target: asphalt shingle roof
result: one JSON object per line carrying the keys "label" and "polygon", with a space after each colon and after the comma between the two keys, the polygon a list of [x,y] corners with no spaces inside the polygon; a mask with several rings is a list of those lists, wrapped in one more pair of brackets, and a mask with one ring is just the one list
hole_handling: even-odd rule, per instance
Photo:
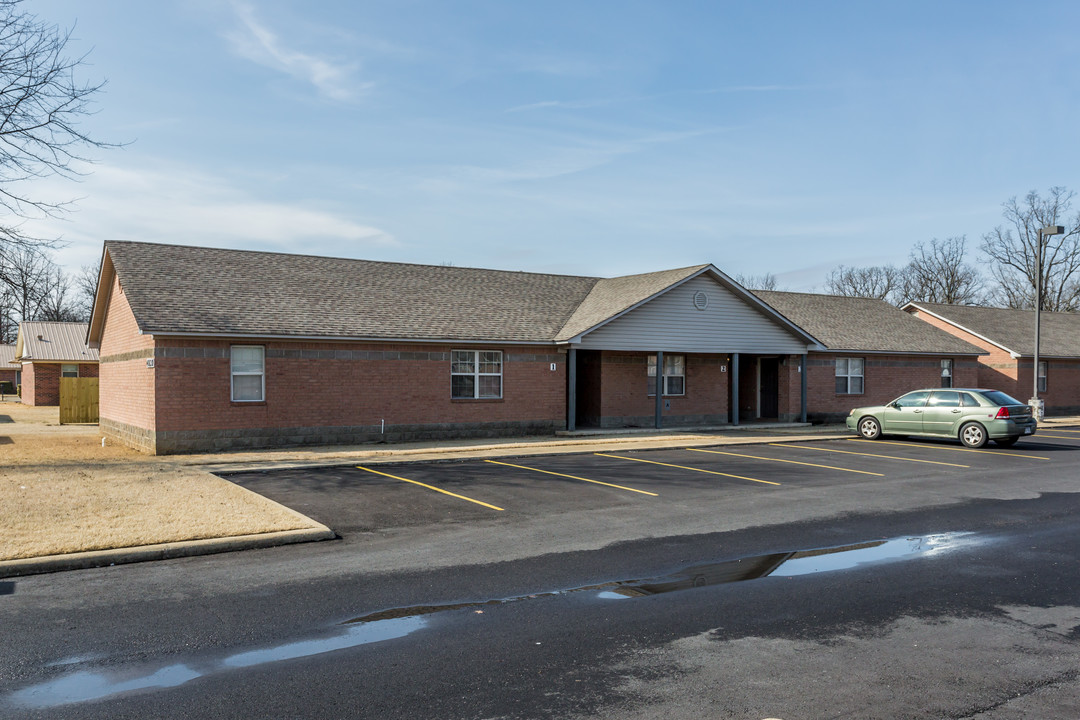
{"label": "asphalt shingle roof", "polygon": [[[995,344],[1022,355],[1034,355],[1035,311],[916,302],[909,305],[928,311],[989,340]],[[1040,320],[1040,353],[1045,356],[1066,357],[1080,357],[1080,314],[1043,311]]]}
{"label": "asphalt shingle roof", "polygon": [[983,350],[918,319],[882,300],[870,298],[758,290],[755,295],[822,342],[829,350],[902,353],[959,354],[985,354]]}
{"label": "asphalt shingle roof", "polygon": [[109,241],[105,245],[141,331],[149,333],[178,333],[405,339],[492,340],[550,343],[598,282],[598,278],[393,263],[146,243]]}
{"label": "asphalt shingle roof", "polygon": [[88,362],[98,362],[98,350],[87,347],[86,340],[88,325],[83,323],[36,321],[21,322],[16,347],[17,358],[24,361],[33,362],[49,361]]}

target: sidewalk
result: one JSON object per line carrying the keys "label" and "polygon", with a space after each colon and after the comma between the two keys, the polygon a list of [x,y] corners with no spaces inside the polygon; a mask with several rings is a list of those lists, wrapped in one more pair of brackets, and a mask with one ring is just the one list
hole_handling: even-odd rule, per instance
{"label": "sidewalk", "polygon": [[157,458],[160,462],[196,467],[214,473],[224,473],[287,469],[328,467],[357,464],[379,464],[536,455],[587,453],[601,451],[755,444],[831,439],[852,436],[843,425],[810,426],[796,423],[788,424],[771,423],[700,429],[642,429],[582,432],[573,435],[494,438],[339,446],[319,446],[269,450],[236,451],[190,455],[162,456]]}

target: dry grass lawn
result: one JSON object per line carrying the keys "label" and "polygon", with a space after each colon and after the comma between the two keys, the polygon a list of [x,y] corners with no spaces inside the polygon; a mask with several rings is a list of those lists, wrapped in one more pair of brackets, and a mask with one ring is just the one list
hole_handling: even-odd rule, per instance
{"label": "dry grass lawn", "polygon": [[97,426],[59,426],[57,408],[26,407],[18,403],[0,402],[0,561],[88,551],[319,527],[316,523],[291,510],[207,472],[173,463],[165,463],[119,445],[102,446]]}

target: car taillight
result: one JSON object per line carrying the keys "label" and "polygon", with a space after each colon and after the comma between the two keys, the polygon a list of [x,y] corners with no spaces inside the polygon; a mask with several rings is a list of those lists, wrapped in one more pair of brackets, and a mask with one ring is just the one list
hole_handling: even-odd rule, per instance
{"label": "car taillight", "polygon": [[994,419],[1010,419],[1010,414],[1008,408],[1004,407],[1000,407]]}

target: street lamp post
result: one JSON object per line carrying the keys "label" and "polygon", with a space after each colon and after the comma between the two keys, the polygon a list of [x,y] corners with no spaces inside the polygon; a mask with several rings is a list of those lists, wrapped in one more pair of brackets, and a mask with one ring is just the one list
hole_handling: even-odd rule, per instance
{"label": "street lamp post", "polygon": [[1044,237],[1065,234],[1064,226],[1045,226],[1038,230],[1038,244],[1036,256],[1035,318],[1035,335],[1033,365],[1033,394],[1029,402],[1037,420],[1041,421],[1044,416],[1044,408],[1043,403],[1039,396],[1038,378],[1040,351],[1041,315],[1042,296],[1043,250]]}

